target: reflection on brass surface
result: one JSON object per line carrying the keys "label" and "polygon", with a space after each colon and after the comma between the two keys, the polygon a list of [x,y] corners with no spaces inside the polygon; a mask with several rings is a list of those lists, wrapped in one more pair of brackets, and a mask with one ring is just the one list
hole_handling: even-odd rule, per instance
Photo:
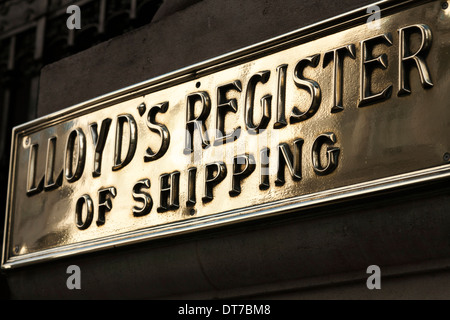
{"label": "reflection on brass surface", "polygon": [[371,192],[446,177],[450,174],[450,169],[443,156],[450,151],[449,65],[450,57],[450,9],[443,9],[440,1],[382,1],[380,28],[369,28],[366,8],[276,38],[127,88],[18,127],[14,129],[4,250],[2,266],[9,268],[68,255],[121,245],[276,214],[290,212],[317,204],[367,194]]}

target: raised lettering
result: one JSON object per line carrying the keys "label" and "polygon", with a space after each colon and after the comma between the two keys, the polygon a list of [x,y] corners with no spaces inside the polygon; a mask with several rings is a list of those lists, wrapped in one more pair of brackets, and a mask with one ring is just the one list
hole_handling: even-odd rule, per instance
{"label": "raised lettering", "polygon": [[237,80],[231,83],[218,87],[217,92],[218,101],[216,123],[216,135],[214,145],[221,145],[230,142],[235,141],[239,137],[240,133],[240,127],[235,128],[229,133],[225,133],[225,117],[228,112],[236,113],[238,109],[237,100],[235,99],[227,99],[226,95],[228,91],[234,90],[240,92],[242,91],[242,86],[241,81]]}
{"label": "raised lettering", "polygon": [[143,192],[142,189],[150,189],[150,179],[143,179],[134,184],[132,195],[134,200],[142,203],[142,207],[134,206],[132,210],[135,217],[141,217],[146,215],[150,213],[151,209],[152,209],[153,203],[151,196],[147,192]]}
{"label": "raised lettering", "polygon": [[274,129],[280,129],[286,126],[287,122],[285,117],[286,99],[286,87],[287,71],[288,65],[284,64],[277,67],[278,80],[277,95],[277,118],[274,124]]}
{"label": "raised lettering", "polygon": [[321,103],[322,96],[320,87],[318,83],[313,80],[305,79],[303,75],[303,70],[307,67],[317,67],[319,63],[320,59],[320,55],[313,55],[315,56],[308,57],[299,61],[296,66],[294,72],[294,81],[297,87],[306,90],[311,94],[312,100],[308,109],[304,112],[299,111],[297,107],[293,107],[292,113],[290,117],[290,122],[293,123],[301,122],[310,118],[316,113]]}
{"label": "raised lettering", "polygon": [[[66,146],[65,159],[65,177],[68,182],[72,183],[80,179],[84,170],[86,157],[86,139],[84,134],[82,130],[79,128],[74,130],[69,134]],[[73,171],[73,167],[74,161],[76,165]],[[77,146],[76,151],[76,158],[75,155],[75,146]]]}
{"label": "raised lettering", "polygon": [[254,171],[256,166],[255,164],[256,162],[254,156],[250,154],[244,155],[235,156],[233,160],[233,173],[231,176],[231,184],[232,186],[229,192],[230,196],[234,197],[239,195],[241,192],[241,181],[250,175]]}
{"label": "raised lettering", "polygon": [[338,157],[341,150],[337,147],[327,147],[326,155],[327,163],[324,167],[321,163],[321,159],[320,154],[323,144],[334,145],[337,141],[336,137],[334,133],[324,133],[319,136],[315,141],[312,148],[312,158],[314,171],[317,175],[321,176],[329,174],[333,172],[337,168],[338,164]]}
{"label": "raised lettering", "polygon": [[261,160],[260,161],[261,165],[260,172],[260,180],[259,189],[261,190],[265,190],[269,189],[270,185],[269,178],[269,164],[270,150],[269,148],[265,148],[260,151],[260,156]]}
{"label": "raised lettering", "polygon": [[103,153],[106,143],[106,141],[112,120],[108,118],[103,120],[101,125],[100,134],[98,134],[98,127],[97,123],[90,124],[90,128],[91,136],[93,141],[95,154],[94,159],[94,168],[92,173],[93,177],[99,177],[101,174],[101,170]]}
{"label": "raised lettering", "polygon": [[27,182],[27,196],[31,196],[35,194],[40,193],[43,189],[44,181],[44,177],[42,177],[40,181],[36,183],[37,157],[39,146],[38,144],[34,144],[29,147],[29,159],[28,163]]}
{"label": "raised lettering", "polygon": [[[423,88],[430,88],[434,86],[431,77],[430,72],[425,59],[432,45],[432,34],[431,30],[427,25],[421,24],[416,24],[398,30],[400,38],[399,51],[399,89],[398,96],[411,94],[410,81],[410,71],[413,66],[417,67]],[[415,32],[419,32],[421,35],[421,43],[418,50],[414,53],[411,53],[410,44],[410,35]]]}
{"label": "raised lettering", "polygon": [[179,208],[179,182],[180,172],[176,171],[170,174],[164,174],[160,176],[160,184],[161,188],[160,195],[160,205],[157,210],[159,212],[164,212],[170,210],[175,210]]}
{"label": "raised lettering", "polygon": [[343,84],[344,62],[344,58],[347,56],[353,59],[356,59],[356,52],[355,45],[351,44],[326,52],[324,56],[323,67],[325,67],[332,61],[334,62],[333,77],[334,97],[334,101],[333,106],[331,110],[332,113],[340,112],[344,109],[343,104]]}
{"label": "raised lettering", "polygon": [[[117,171],[123,168],[131,162],[135,153],[137,147],[138,137],[137,130],[137,126],[135,120],[133,116],[129,114],[124,114],[117,117],[116,136],[115,145],[114,162],[113,171]],[[129,137],[128,150],[124,160],[122,160],[122,149],[124,130],[124,126],[126,122],[128,125]]]}
{"label": "raised lettering", "polygon": [[[76,204],[76,217],[75,221],[78,229],[83,230],[87,229],[91,224],[93,219],[93,202],[90,196],[88,195],[84,195],[80,198],[79,198]],[[84,221],[83,220],[83,208],[85,204],[86,206],[86,213]]]}
{"label": "raised lettering", "polygon": [[147,119],[147,127],[153,132],[158,133],[161,139],[161,144],[159,149],[156,153],[151,150],[151,148],[147,148],[146,153],[144,157],[144,162],[154,161],[164,156],[168,149],[170,144],[170,134],[168,128],[163,124],[157,123],[155,118],[158,113],[163,113],[167,112],[169,104],[167,101],[163,103],[159,104],[150,108]]}
{"label": "raised lettering", "polygon": [[391,97],[393,85],[390,85],[380,92],[376,94],[372,94],[371,85],[371,75],[374,69],[379,68],[385,70],[388,66],[388,59],[385,53],[375,58],[372,55],[372,50],[375,45],[382,44],[387,44],[391,46],[393,44],[391,33],[385,34],[361,41],[361,64],[360,87],[360,99],[358,107],[363,107],[371,104],[389,99]]}
{"label": "raised lettering", "polygon": [[63,172],[62,169],[60,173],[54,181],[55,162],[56,150],[56,144],[57,138],[53,137],[48,140],[46,164],[45,179],[44,190],[49,191],[55,189],[62,185],[62,180]]}
{"label": "raised lettering", "polygon": [[110,212],[112,209],[112,202],[111,198],[115,198],[117,194],[117,191],[115,187],[107,187],[109,188],[105,188],[98,191],[99,202],[98,211],[98,218],[96,222],[97,226],[100,226],[105,224],[105,216],[106,212]]}
{"label": "raised lettering", "polygon": [[196,203],[196,180],[197,168],[193,167],[188,169],[188,200],[186,201],[186,205],[191,207],[195,205]]}
{"label": "raised lettering", "polygon": [[256,125],[253,120],[254,112],[254,107],[255,89],[257,84],[260,83],[265,84],[269,79],[270,75],[270,71],[263,71],[259,72],[251,77],[248,83],[245,100],[245,121],[247,130],[251,134],[258,134],[261,129],[266,129],[271,117],[271,105],[272,95],[266,95],[261,98],[261,103],[262,113],[261,118],[258,125]]}
{"label": "raised lettering", "polygon": [[[187,100],[187,107],[186,130],[185,146],[184,153],[189,154],[194,151],[194,133],[197,129],[199,132],[203,148],[210,146],[210,142],[206,128],[205,122],[210,113],[211,106],[210,105],[210,100],[209,96],[207,92],[199,92],[188,95]],[[195,105],[197,101],[200,101],[202,111],[198,117],[195,116]]]}
{"label": "raised lettering", "polygon": [[298,139],[294,141],[294,156],[292,153],[287,143],[280,144],[278,148],[278,169],[277,178],[275,182],[276,186],[281,186],[285,184],[285,166],[287,166],[290,173],[294,181],[298,181],[302,179],[301,168],[302,170],[302,149],[304,141],[303,139]]}
{"label": "raised lettering", "polygon": [[222,162],[217,162],[215,163],[207,164],[205,167],[205,182],[204,195],[202,201],[205,203],[213,200],[213,188],[219,183],[224,180],[227,174],[227,170],[225,164]]}

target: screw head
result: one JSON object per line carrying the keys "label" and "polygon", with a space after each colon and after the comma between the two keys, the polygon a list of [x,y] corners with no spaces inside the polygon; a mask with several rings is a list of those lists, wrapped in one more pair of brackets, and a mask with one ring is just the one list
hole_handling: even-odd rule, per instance
{"label": "screw head", "polygon": [[31,142],[31,141],[30,137],[25,137],[23,140],[23,145],[26,149],[27,148],[30,146]]}
{"label": "screw head", "polygon": [[447,3],[446,1],[442,3],[442,9],[444,9],[444,10],[448,8],[449,4],[448,6],[448,1]]}
{"label": "screw head", "polygon": [[449,162],[450,160],[450,153],[445,153],[443,157],[443,158],[445,162]]}

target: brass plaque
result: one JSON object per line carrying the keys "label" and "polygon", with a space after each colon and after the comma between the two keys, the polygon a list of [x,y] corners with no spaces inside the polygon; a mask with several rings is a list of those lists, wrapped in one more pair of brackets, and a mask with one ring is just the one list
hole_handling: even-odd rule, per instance
{"label": "brass plaque", "polygon": [[[14,129],[2,267],[9,268],[60,257],[203,229],[260,217],[291,212],[301,215],[300,209],[381,190],[447,177],[450,173],[450,11],[439,1],[384,1],[235,52],[188,67],[84,103],[23,125]],[[372,9],[378,7],[380,20]]]}

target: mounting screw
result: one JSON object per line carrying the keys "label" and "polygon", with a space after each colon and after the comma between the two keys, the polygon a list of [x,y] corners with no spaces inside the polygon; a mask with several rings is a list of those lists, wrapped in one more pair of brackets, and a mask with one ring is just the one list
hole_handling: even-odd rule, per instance
{"label": "mounting screw", "polygon": [[30,137],[25,137],[23,140],[23,146],[26,148],[30,147],[31,141]]}
{"label": "mounting screw", "polygon": [[447,9],[449,5],[448,6],[448,2],[444,1],[446,2],[443,2],[441,6],[442,6],[442,9],[446,10]]}
{"label": "mounting screw", "polygon": [[449,162],[450,160],[450,153],[445,153],[443,157],[443,158],[445,162]]}
{"label": "mounting screw", "polygon": [[17,244],[14,248],[14,251],[16,254],[19,253],[19,249],[20,249],[18,245]]}
{"label": "mounting screw", "polygon": [[196,214],[196,210],[195,209],[191,209],[190,211],[190,215],[193,216]]}

